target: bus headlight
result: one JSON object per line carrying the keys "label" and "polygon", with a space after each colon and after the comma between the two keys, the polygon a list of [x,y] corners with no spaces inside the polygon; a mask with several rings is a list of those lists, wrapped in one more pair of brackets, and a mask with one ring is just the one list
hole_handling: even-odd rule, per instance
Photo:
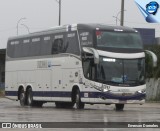
{"label": "bus headlight", "polygon": [[101,85],[103,86],[96,86],[94,85],[93,87],[98,90],[104,92],[110,91],[109,88],[110,90],[110,86],[103,84]]}
{"label": "bus headlight", "polygon": [[105,92],[109,91],[109,86],[104,84],[102,86],[102,91]]}
{"label": "bus headlight", "polygon": [[103,89],[103,92],[108,92],[110,90],[106,89]]}
{"label": "bus headlight", "polygon": [[142,94],[146,93],[146,89],[142,89],[142,90],[136,92],[140,93],[144,93]]}

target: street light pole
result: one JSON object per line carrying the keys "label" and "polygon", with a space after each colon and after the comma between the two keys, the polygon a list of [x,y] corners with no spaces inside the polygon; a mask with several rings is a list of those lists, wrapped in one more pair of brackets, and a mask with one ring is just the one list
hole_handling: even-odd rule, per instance
{"label": "street light pole", "polygon": [[23,26],[27,29],[29,34],[30,34],[29,27],[27,25],[23,24],[20,24]]}
{"label": "street light pole", "polygon": [[[113,16],[114,18],[116,18],[116,26],[118,24],[118,21],[120,22],[121,20],[118,17],[119,15],[122,11],[119,11],[116,16]],[[123,12],[127,10],[123,10]],[[117,20],[119,20],[117,21]]]}
{"label": "street light pole", "polygon": [[61,24],[61,0],[59,0],[59,27]]}
{"label": "street light pole", "polygon": [[115,17],[114,15],[113,17],[116,18],[116,26],[118,22],[117,20],[121,21],[120,20],[119,18],[118,20],[118,16],[121,12],[120,10]]}
{"label": "street light pole", "polygon": [[20,18],[17,23],[17,37],[18,35],[18,26],[21,20],[25,20],[27,18],[24,17],[22,18]]}
{"label": "street light pole", "polygon": [[59,5],[59,27],[61,24],[61,0],[56,0],[56,1]]}
{"label": "street light pole", "polygon": [[121,18],[120,25],[123,26],[124,24],[124,0],[121,0]]}
{"label": "street light pole", "polygon": [[[116,26],[118,23],[119,20],[120,22],[120,19],[118,17],[114,16],[112,17],[116,19]],[[118,21],[117,21],[117,20],[118,20]]]}

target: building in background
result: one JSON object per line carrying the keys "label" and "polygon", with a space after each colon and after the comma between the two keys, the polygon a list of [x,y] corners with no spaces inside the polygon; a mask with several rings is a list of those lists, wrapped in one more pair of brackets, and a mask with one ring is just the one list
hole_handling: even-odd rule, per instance
{"label": "building in background", "polygon": [[155,40],[156,44],[160,45],[160,37],[156,37]]}
{"label": "building in background", "polygon": [[134,29],[138,30],[142,38],[143,44],[145,45],[149,45],[156,44],[155,35],[155,29],[147,28],[136,28]]}
{"label": "building in background", "polygon": [[5,81],[5,59],[6,49],[0,49],[0,89],[4,89],[5,85],[4,83]]}

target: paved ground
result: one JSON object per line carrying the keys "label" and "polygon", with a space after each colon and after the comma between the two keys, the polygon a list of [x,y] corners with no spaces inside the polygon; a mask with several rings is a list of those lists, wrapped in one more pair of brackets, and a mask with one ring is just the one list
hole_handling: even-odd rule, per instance
{"label": "paved ground", "polygon": [[[160,122],[160,103],[147,103],[143,105],[126,105],[123,111],[118,112],[114,110],[114,105],[86,105],[84,110],[68,109],[56,109],[54,103],[50,103],[44,104],[43,108],[20,107],[19,102],[14,101],[3,98],[0,98],[0,122]],[[71,130],[96,130],[103,131],[118,130],[116,129],[65,129],[60,128],[62,129],[53,129],[56,130],[61,131],[66,130],[70,131]],[[139,128],[135,129],[129,129],[130,130],[148,130],[146,131],[158,130],[160,129],[146,128]],[[41,129],[44,130],[54,130],[52,129]],[[118,129],[123,131],[128,129],[122,129]],[[18,130],[16,129],[12,129],[16,131]],[[41,130],[39,129],[33,129],[36,130]],[[26,130],[28,129],[23,129]]]}

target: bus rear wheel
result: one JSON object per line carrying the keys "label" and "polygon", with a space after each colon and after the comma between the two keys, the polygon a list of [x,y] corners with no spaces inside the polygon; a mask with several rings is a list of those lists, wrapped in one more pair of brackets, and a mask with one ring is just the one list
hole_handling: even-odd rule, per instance
{"label": "bus rear wheel", "polygon": [[38,101],[34,101],[33,98],[33,93],[31,88],[30,87],[27,91],[27,105],[30,106],[38,107],[42,107],[43,103],[44,102]]}
{"label": "bus rear wheel", "polygon": [[75,102],[77,110],[78,109],[84,109],[85,103],[81,102],[81,98],[79,89],[77,89],[76,94]]}
{"label": "bus rear wheel", "polygon": [[20,104],[21,106],[25,106],[25,93],[22,89],[20,92],[19,101],[20,99]]}
{"label": "bus rear wheel", "polygon": [[124,104],[115,104],[116,110],[117,111],[123,111],[124,107]]}
{"label": "bus rear wheel", "polygon": [[29,106],[33,106],[33,98],[32,89],[30,87],[27,91],[27,105]]}

